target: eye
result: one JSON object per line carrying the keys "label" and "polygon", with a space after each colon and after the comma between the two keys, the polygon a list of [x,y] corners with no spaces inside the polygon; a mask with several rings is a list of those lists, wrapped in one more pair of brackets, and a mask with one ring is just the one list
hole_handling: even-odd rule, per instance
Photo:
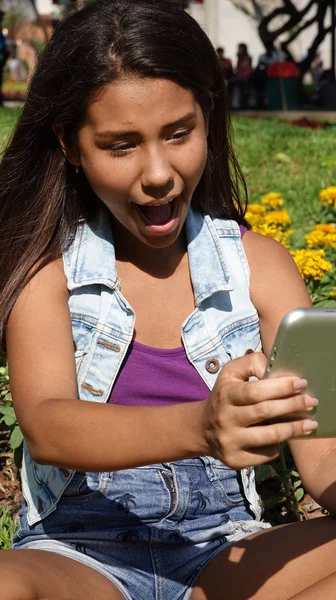
{"label": "eye", "polygon": [[191,134],[191,130],[189,129],[182,129],[184,130],[180,130],[171,135],[169,139],[176,142],[183,141]]}
{"label": "eye", "polygon": [[107,149],[114,155],[119,155],[119,156],[123,155],[127,153],[135,147],[135,144],[130,142],[125,142],[123,143],[113,144],[108,147]]}

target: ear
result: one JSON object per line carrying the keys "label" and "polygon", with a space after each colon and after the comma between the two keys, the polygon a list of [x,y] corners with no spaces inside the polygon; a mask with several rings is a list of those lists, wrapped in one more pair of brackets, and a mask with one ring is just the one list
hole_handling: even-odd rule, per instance
{"label": "ear", "polygon": [[53,131],[59,143],[60,148],[62,152],[65,157],[72,165],[76,166],[80,166],[81,162],[78,150],[68,143],[68,141],[65,136],[64,131],[63,125],[59,122],[55,121],[52,126]]}

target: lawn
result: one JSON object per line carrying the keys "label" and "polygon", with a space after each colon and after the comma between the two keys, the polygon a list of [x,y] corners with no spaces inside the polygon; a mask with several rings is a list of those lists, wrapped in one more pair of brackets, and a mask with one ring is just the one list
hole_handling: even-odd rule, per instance
{"label": "lawn", "polygon": [[2,150],[5,146],[12,132],[16,122],[20,113],[20,108],[15,108],[0,107],[0,149]]}
{"label": "lawn", "polygon": [[263,118],[235,118],[233,120],[235,136],[235,146],[248,186],[250,203],[259,202],[261,196],[271,191],[280,192],[285,200],[286,206],[292,218],[292,224],[294,228],[303,228],[307,230],[315,224],[320,205],[318,197],[320,190],[336,184],[336,128],[312,130],[292,126],[276,120]]}

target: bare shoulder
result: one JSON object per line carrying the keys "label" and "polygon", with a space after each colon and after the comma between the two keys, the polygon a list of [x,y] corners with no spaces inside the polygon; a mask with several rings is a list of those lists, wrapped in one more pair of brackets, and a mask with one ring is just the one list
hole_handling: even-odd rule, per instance
{"label": "bare shoulder", "polygon": [[255,275],[255,267],[259,267],[261,266],[265,269],[270,269],[274,270],[275,266],[280,272],[283,270],[289,270],[294,274],[298,274],[298,270],[290,253],[284,246],[272,238],[250,231],[246,231],[242,239],[244,248],[246,253],[251,271],[251,275]]}
{"label": "bare shoulder", "polygon": [[248,230],[243,237],[243,244],[251,272],[250,287],[250,293],[251,299],[258,311],[264,348],[267,353],[271,346],[281,319],[291,310],[297,307],[311,306],[310,299],[304,282],[289,251],[275,240]]}
{"label": "bare shoulder", "polygon": [[67,295],[67,282],[64,270],[62,258],[58,258],[45,266],[39,270],[36,269],[36,271],[20,295],[14,308],[19,304],[22,309],[22,303],[28,302],[32,297],[36,301],[41,294],[48,294],[52,289],[53,293]]}
{"label": "bare shoulder", "polygon": [[251,275],[251,298],[262,306],[264,300],[278,297],[280,290],[283,301],[287,296],[289,300],[294,294],[300,300],[307,301],[308,295],[305,284],[289,251],[281,244],[273,239],[248,230],[243,237],[243,243],[250,269]]}
{"label": "bare shoulder", "polygon": [[12,336],[17,328],[29,328],[33,322],[35,328],[39,320],[47,317],[50,310],[54,310],[58,307],[67,305],[68,296],[67,283],[64,271],[62,259],[57,259],[36,272],[20,294],[10,314],[7,329],[7,342],[10,344]]}

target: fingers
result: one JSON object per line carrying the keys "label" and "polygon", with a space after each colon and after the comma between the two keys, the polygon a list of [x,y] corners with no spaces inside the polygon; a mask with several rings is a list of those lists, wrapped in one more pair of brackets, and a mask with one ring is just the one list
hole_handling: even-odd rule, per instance
{"label": "fingers", "polygon": [[[237,388],[235,384],[234,391],[230,398],[231,403],[236,406],[245,406],[260,403],[266,400],[273,400],[291,397],[298,394],[301,391],[307,386],[307,381],[305,380],[294,377],[281,377],[277,378],[272,378],[259,381],[248,382],[242,382],[239,389],[239,393],[237,393]],[[223,379],[221,383],[228,393],[230,394],[230,390]]]}
{"label": "fingers", "polygon": [[304,413],[308,413],[314,409],[318,404],[318,400],[308,395],[300,394],[291,398],[272,400],[258,403],[254,405],[247,406],[237,413],[237,421],[240,426],[245,427],[259,423],[264,423],[287,417],[285,420],[289,420],[293,416],[297,418]]}
{"label": "fingers", "polygon": [[[277,377],[270,378],[263,380],[267,364],[267,359],[265,355],[259,352],[257,353],[251,353],[239,358],[233,359],[222,368],[217,381],[219,385],[222,382],[230,380],[246,382],[252,377],[256,377],[258,380],[262,380],[268,382],[264,389],[267,390],[269,385],[271,390],[277,387],[279,379],[286,379],[291,387],[290,394],[302,389],[307,386],[307,381],[295,376]],[[282,397],[289,395],[288,390],[284,392]],[[258,382],[248,382],[252,385]]]}
{"label": "fingers", "polygon": [[286,440],[308,435],[317,428],[318,424],[314,419],[302,419],[300,420],[283,422],[267,425],[253,426],[245,430],[244,439],[245,448],[256,448],[277,446]]}
{"label": "fingers", "polygon": [[231,448],[229,452],[225,452],[225,457],[219,456],[231,469],[241,469],[251,465],[256,466],[274,460],[279,455],[280,451],[281,443],[290,439],[307,435],[317,427],[317,421],[307,420],[296,421],[249,428],[245,430],[244,439],[244,447],[240,446],[239,441],[235,440],[238,444],[236,448]]}

